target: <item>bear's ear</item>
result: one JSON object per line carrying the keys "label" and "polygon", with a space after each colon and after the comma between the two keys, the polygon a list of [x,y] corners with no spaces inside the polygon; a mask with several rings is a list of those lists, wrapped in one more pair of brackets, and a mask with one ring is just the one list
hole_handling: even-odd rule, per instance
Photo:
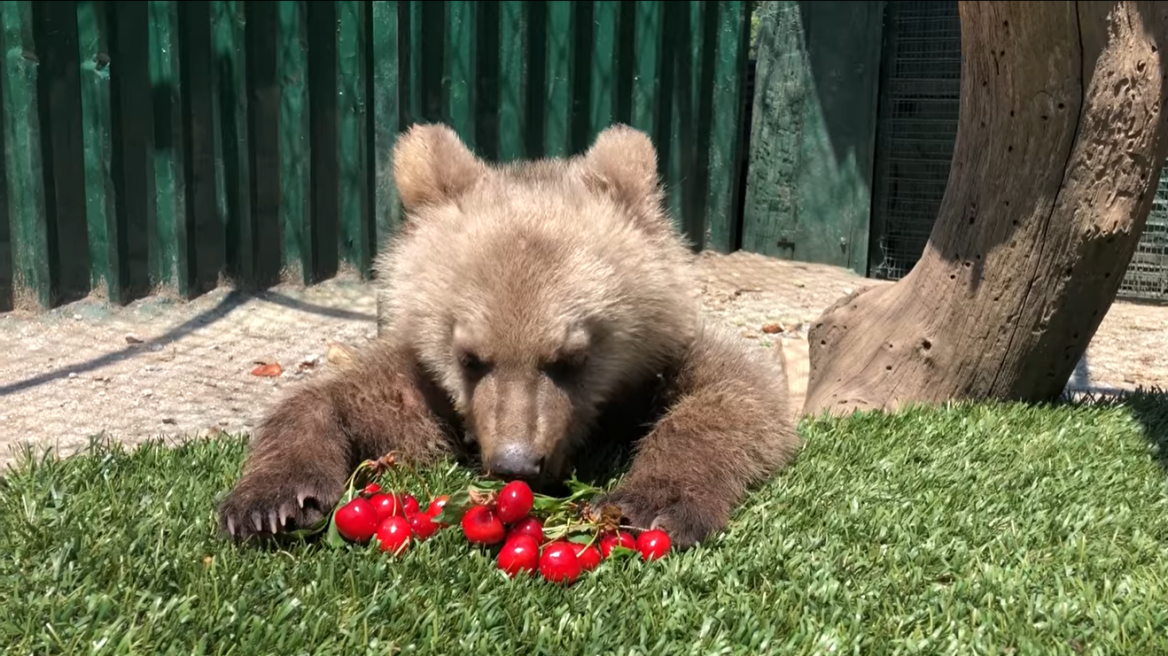
{"label": "bear's ear", "polygon": [[413,126],[396,141],[393,157],[393,175],[402,203],[407,210],[448,200],[467,190],[486,174],[487,168],[464,144],[453,130],[442,124],[419,124]]}
{"label": "bear's ear", "polygon": [[591,147],[583,156],[584,182],[593,190],[609,194],[619,201],[632,207],[643,208],[658,201],[660,193],[657,169],[657,153],[648,135],[626,125],[615,124],[600,133]]}

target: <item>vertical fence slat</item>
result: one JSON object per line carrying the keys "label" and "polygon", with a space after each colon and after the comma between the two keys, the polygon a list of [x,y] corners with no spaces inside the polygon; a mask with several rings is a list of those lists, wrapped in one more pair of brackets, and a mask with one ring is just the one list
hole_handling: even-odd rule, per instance
{"label": "vertical fence slat", "polygon": [[338,160],[337,156],[338,140],[336,6],[334,2],[308,2],[307,23],[308,37],[309,103],[311,144],[310,149],[311,207],[310,216],[314,258],[311,269],[311,281],[315,282],[329,278],[337,273],[339,262],[338,254],[339,234]]}
{"label": "vertical fence slat", "polygon": [[32,36],[32,1],[0,1],[1,46],[5,59],[0,81],[4,101],[5,159],[8,194],[8,208],[14,257],[14,294],[18,303],[22,296],[32,296],[29,300],[45,308],[51,307],[51,284],[49,268],[47,222],[41,151],[41,127],[37,89],[39,69],[38,55]]}
{"label": "vertical fence slat", "polygon": [[125,302],[143,297],[152,291],[152,272],[158,272],[155,209],[152,106],[150,94],[148,7],[144,2],[121,1],[113,3],[109,17],[111,70],[110,101],[112,116],[112,175],[116,194],[115,209],[118,224],[119,280]]}
{"label": "vertical fence slat", "polygon": [[707,153],[710,182],[705,200],[709,236],[705,246],[725,254],[737,248],[739,239],[738,212],[742,153],[744,137],[749,126],[743,126],[744,114],[743,95],[750,35],[749,3],[741,1],[724,1],[719,3],[715,19],[707,19],[716,31],[715,45],[710,77],[702,86],[710,91],[712,104],[711,133]]}
{"label": "vertical fence slat", "polygon": [[631,125],[655,138],[657,134],[657,127],[659,86],[661,85],[659,65],[661,38],[661,19],[663,3],[644,0],[637,0],[635,6],[634,43],[634,52],[631,71],[633,78],[632,90]]}
{"label": "vertical fence slat", "polygon": [[278,2],[279,42],[277,65],[281,87],[279,122],[281,190],[280,217],[284,237],[283,242],[286,276],[297,272],[301,281],[306,284],[312,281],[315,246],[312,237],[310,189],[310,156],[309,83],[307,44],[307,4],[298,0]]}
{"label": "vertical fence slat", "polygon": [[503,161],[511,161],[524,156],[526,152],[524,135],[526,122],[527,95],[530,91],[526,84],[527,56],[527,3],[521,0],[506,0],[500,3],[499,108],[499,135],[498,158]]}
{"label": "vertical fence slat", "polygon": [[[688,229],[687,210],[683,202],[684,191],[696,182],[688,174],[685,152],[687,146],[697,137],[690,105],[692,99],[689,94],[688,76],[692,68],[689,26],[689,2],[668,2],[663,9],[662,28],[663,36],[660,81],[660,111],[657,143],[661,158],[660,164],[666,183],[666,203],[673,222],[684,234]],[[681,131],[684,123],[686,132],[684,138]],[[693,239],[694,235],[687,234],[687,238]]]}
{"label": "vertical fence slat", "polygon": [[[10,218],[8,198],[8,186],[7,163],[4,159],[6,151],[6,113],[4,108],[6,99],[4,92],[7,62],[0,63],[0,312],[13,310],[14,304],[13,275],[13,262],[12,255],[14,248],[13,236],[10,227]],[[3,30],[0,26],[0,52],[6,53]]]}
{"label": "vertical fence slat", "polygon": [[565,0],[547,1],[546,38],[546,64],[543,93],[546,97],[543,156],[558,157],[570,154],[570,133],[572,117],[572,79],[573,3]]}
{"label": "vertical fence slat", "polygon": [[119,275],[118,234],[114,202],[116,197],[112,175],[112,117],[110,105],[110,53],[108,39],[107,12],[95,1],[78,2],[77,20],[79,32],[84,158],[86,193],[86,213],[92,286],[103,285],[106,296],[113,303],[123,303],[122,288]]}
{"label": "vertical fence slat", "polygon": [[367,182],[366,110],[365,77],[368,73],[365,57],[368,38],[366,16],[368,5],[360,0],[343,0],[337,3],[338,63],[338,142],[337,146],[340,225],[340,245],[345,261],[355,267],[362,276],[368,276],[371,270],[374,241],[374,230],[371,222]]}
{"label": "vertical fence slat", "polygon": [[414,121],[433,122],[448,121],[447,110],[447,85],[443,78],[446,72],[445,62],[447,57],[446,41],[448,2],[415,1],[412,19],[417,38],[413,41],[415,53],[419,55],[413,68],[413,73],[418,76],[419,83],[414,88],[414,93],[418,94],[419,113],[414,117]]}
{"label": "vertical fence slat", "polygon": [[174,285],[182,296],[190,294],[191,269],[188,257],[188,230],[183,169],[183,128],[182,95],[180,79],[180,59],[178,11],[177,2],[173,0],[150,0],[150,75],[154,136],[155,215],[156,225],[157,279]]}
{"label": "vertical fence slat", "polygon": [[589,93],[590,97],[588,116],[589,133],[587,141],[592,142],[597,134],[614,121],[616,92],[615,79],[620,66],[617,48],[617,33],[619,13],[619,2],[608,0],[599,0],[593,3],[592,20],[594,27],[590,46],[592,50]]}
{"label": "vertical fence slat", "polygon": [[378,251],[399,228],[401,221],[399,201],[392,179],[392,150],[400,127],[401,101],[399,82],[399,3],[395,1],[373,2],[372,13],[372,75],[373,84],[372,103],[373,107],[372,126],[374,157],[375,194],[373,198]]}
{"label": "vertical fence slat", "polygon": [[472,28],[475,34],[474,63],[474,101],[472,105],[473,121],[475,128],[474,141],[476,153],[492,162],[499,158],[500,79],[500,19],[500,2],[475,2],[475,24]]}
{"label": "vertical fence slat", "polygon": [[478,2],[474,1],[455,0],[447,3],[447,23],[445,33],[446,52],[442,79],[447,99],[445,112],[450,125],[473,150],[476,144],[475,105],[477,101],[475,89],[477,79],[476,68],[476,18]]}
{"label": "vertical fence slat", "polygon": [[80,117],[81,107],[79,80],[80,71],[76,1],[63,0],[56,2],[33,3],[34,41],[39,62],[38,85],[43,170],[45,174],[44,188],[49,266],[52,305],[85,297],[90,289],[87,230],[85,223],[84,150]]}
{"label": "vertical fence slat", "polygon": [[213,66],[210,4],[207,0],[187,0],[179,3],[179,28],[181,57],[180,66],[181,85],[184,93],[183,122],[187,215],[190,228],[187,257],[193,269],[189,290],[192,295],[204,293],[217,285],[225,260],[225,229],[217,207],[214,125]]}
{"label": "vertical fence slat", "polygon": [[226,273],[238,282],[255,280],[255,233],[250,204],[250,168],[248,160],[248,111],[245,40],[244,0],[213,0],[212,17],[216,113],[215,131],[217,195],[217,205],[226,229]]}
{"label": "vertical fence slat", "polygon": [[253,230],[252,253],[254,284],[264,288],[278,281],[281,268],[281,229],[280,216],[281,190],[279,150],[280,130],[281,85],[278,77],[277,52],[280,37],[278,3],[274,0],[250,0],[245,3],[245,23],[247,102],[250,109],[247,116],[248,150],[246,154],[252,181],[247,198],[250,205]]}

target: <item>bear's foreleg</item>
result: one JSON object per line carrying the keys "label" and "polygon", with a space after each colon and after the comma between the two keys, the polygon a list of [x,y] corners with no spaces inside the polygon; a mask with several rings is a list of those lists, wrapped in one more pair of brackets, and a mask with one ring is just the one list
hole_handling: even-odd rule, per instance
{"label": "bear's foreleg", "polygon": [[344,492],[343,487],[356,464],[366,459],[374,459],[392,451],[402,460],[420,465],[450,452],[445,425],[428,401],[426,382],[412,356],[385,343],[377,343],[358,355],[349,367],[322,380],[309,382],[276,405],[255,431],[240,481],[219,506],[220,530],[233,539],[272,534],[312,525],[331,510]]}
{"label": "bear's foreleg", "polygon": [[730,516],[751,485],[763,482],[792,459],[801,444],[789,413],[786,374],[767,350],[748,344],[722,328],[706,326],[687,353],[672,386],[670,407],[651,432],[639,442],[629,473],[605,501],[619,505],[633,527],[660,528],[669,533],[674,546],[685,549],[726,527]]}

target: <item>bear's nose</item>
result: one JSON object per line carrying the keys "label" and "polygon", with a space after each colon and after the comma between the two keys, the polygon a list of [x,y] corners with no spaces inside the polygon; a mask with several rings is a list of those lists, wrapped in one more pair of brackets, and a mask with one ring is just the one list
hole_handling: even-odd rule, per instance
{"label": "bear's nose", "polygon": [[525,445],[513,443],[504,445],[496,449],[488,464],[492,474],[502,476],[526,479],[533,479],[539,475],[543,464],[543,459],[536,454],[532,449]]}

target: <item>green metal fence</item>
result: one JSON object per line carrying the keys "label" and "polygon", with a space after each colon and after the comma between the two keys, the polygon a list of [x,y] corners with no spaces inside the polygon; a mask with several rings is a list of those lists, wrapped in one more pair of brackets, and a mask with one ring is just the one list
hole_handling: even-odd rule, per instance
{"label": "green metal fence", "polygon": [[158,1],[145,2],[0,1],[0,116],[0,152],[4,153],[0,195],[0,311],[21,304],[50,308],[96,291],[121,304],[165,288],[193,297],[228,279],[243,285],[264,285],[284,279],[319,281],[347,266],[367,275],[375,252],[398,225],[399,211],[392,185],[378,187],[376,170],[385,163],[396,134],[414,122],[446,121],[482,156],[496,160],[580,153],[601,129],[618,121],[649,131],[658,145],[670,208],[683,230],[698,246],[726,251],[736,247],[745,137],[743,114],[750,23],[748,2],[566,2]]}

